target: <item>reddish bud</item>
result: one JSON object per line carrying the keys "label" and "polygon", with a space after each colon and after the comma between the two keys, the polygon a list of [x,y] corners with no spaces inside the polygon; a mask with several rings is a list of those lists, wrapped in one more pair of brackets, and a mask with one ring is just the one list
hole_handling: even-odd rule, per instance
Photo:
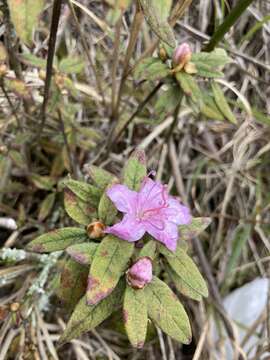
{"label": "reddish bud", "polygon": [[146,257],[142,257],[137,260],[131,267],[127,272],[127,281],[130,286],[136,289],[140,289],[144,288],[145,285],[151,282],[152,278],[152,262],[150,258]]}
{"label": "reddish bud", "polygon": [[192,51],[188,43],[183,43],[176,48],[173,55],[173,63],[175,67],[178,66],[184,67],[191,59],[192,53]]}

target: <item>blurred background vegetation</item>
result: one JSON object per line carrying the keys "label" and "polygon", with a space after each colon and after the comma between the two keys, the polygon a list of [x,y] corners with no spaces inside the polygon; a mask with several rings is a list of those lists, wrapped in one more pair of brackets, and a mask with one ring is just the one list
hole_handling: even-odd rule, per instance
{"label": "blurred background vegetation", "polygon": [[[221,298],[255,278],[269,276],[270,246],[270,153],[269,137],[270,133],[270,3],[266,0],[243,1],[203,0],[163,1],[172,6],[169,19],[177,43],[189,42],[194,53],[219,47],[226,49],[233,62],[225,66],[223,79],[218,80],[233,111],[236,124],[215,113],[208,117],[186,101],[176,111],[172,94],[156,78],[152,81],[136,76],[136,71],[144,58],[158,53],[159,39],[146,22],[141,8],[136,1],[121,0],[87,1],[2,0],[0,11],[0,259],[0,359],[223,359],[224,337],[217,340],[209,329],[214,321],[218,328],[224,324],[229,338],[237,355],[234,359],[263,359],[269,349],[270,319],[270,305],[265,307],[264,312],[247,331],[247,337],[251,336],[260,323],[260,331],[253,355],[243,350],[244,343],[238,342],[232,320],[223,307]],[[130,347],[123,331],[119,314],[114,316],[109,323],[58,350],[55,345],[67,321],[66,314],[52,295],[53,289],[45,286],[55,263],[53,256],[42,257],[29,253],[8,250],[14,248],[23,250],[26,244],[36,236],[56,227],[69,226],[71,222],[66,215],[63,206],[63,180],[68,176],[77,179],[89,179],[89,165],[96,165],[118,174],[129,154],[138,146],[146,150],[149,168],[157,170],[157,178],[168,184],[171,193],[177,194],[191,207],[193,215],[212,217],[212,224],[201,236],[190,243],[194,258],[208,281],[210,296],[203,304],[182,298],[191,318],[194,337],[191,345],[185,346],[172,342],[168,337],[154,330],[143,350],[137,351]]]}

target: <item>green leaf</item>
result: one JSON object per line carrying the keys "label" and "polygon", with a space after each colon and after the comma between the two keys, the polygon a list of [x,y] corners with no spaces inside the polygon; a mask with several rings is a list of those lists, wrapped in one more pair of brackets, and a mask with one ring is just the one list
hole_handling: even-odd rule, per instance
{"label": "green leaf", "polygon": [[67,187],[70,190],[83,201],[91,204],[92,205],[97,207],[99,203],[102,194],[101,190],[94,186],[80,181],[69,179],[71,180],[65,180],[64,183]]}
{"label": "green leaf", "polygon": [[171,6],[171,0],[139,0],[144,13],[146,20],[153,31],[159,38],[170,46],[174,48],[176,44],[173,31],[172,29],[167,21],[169,14]]}
{"label": "green leaf", "polygon": [[153,277],[153,281],[144,288],[147,304],[148,314],[152,321],[166,333],[171,337],[176,340],[185,344],[189,344],[191,340],[191,330],[188,317],[182,305],[178,300],[176,296],[172,291],[166,284],[156,277]]}
{"label": "green leaf", "polygon": [[182,240],[190,240],[195,237],[196,237],[201,233],[209,226],[211,222],[211,218],[203,217],[201,217],[196,218],[192,218],[191,224],[187,225],[181,225],[179,226],[180,238]]}
{"label": "green leaf", "polygon": [[72,244],[87,241],[88,237],[85,230],[83,229],[71,227],[67,227],[61,229],[53,230],[36,238],[27,245],[27,249],[31,251],[38,252],[51,252],[63,250]]}
{"label": "green leaf", "polygon": [[68,57],[64,59],[59,63],[58,70],[64,73],[71,74],[77,74],[81,72],[85,68],[85,64],[83,60],[79,58],[73,57]]}
{"label": "green leaf", "polygon": [[138,348],[142,348],[144,344],[146,336],[148,319],[147,314],[147,306],[144,293],[144,289],[136,290],[129,286],[127,286],[125,291],[123,307],[123,312],[125,327],[130,342],[134,347]]}
{"label": "green leaf", "polygon": [[180,278],[190,287],[199,294],[205,297],[209,296],[208,295],[208,291],[207,286],[203,278],[194,262],[192,260],[179,245],[174,253],[168,250],[162,245],[160,247],[160,251],[165,257],[171,267]]}
{"label": "green leaf", "polygon": [[79,264],[73,260],[69,258],[65,263],[62,271],[60,277],[60,282],[59,287],[56,292],[56,294],[60,299],[64,305],[71,309],[73,309],[80,299],[85,293],[87,285],[87,280],[88,270],[86,267]]}
{"label": "green leaf", "polygon": [[145,154],[143,150],[136,149],[134,152],[128,160],[125,166],[124,170],[123,179],[123,183],[129,187],[132,190],[138,191],[140,188],[142,182],[147,173],[146,167],[146,163]]}
{"label": "green leaf", "polygon": [[93,329],[101,323],[113,313],[119,306],[122,301],[122,298],[124,290],[124,281],[120,281],[114,291],[106,298],[97,304],[92,306],[87,305],[86,295],[82,298],[76,307],[70,319],[64,332],[59,341],[59,345],[62,345],[67,342],[79,336],[84,333]]}
{"label": "green leaf", "polygon": [[34,55],[34,54],[29,53],[27,54],[22,54],[20,58],[21,58],[22,62],[28,65],[40,68],[44,70],[46,70],[46,60],[42,58],[40,58]]}
{"label": "green leaf", "polygon": [[241,224],[239,225],[238,225],[234,232],[234,238],[232,244],[232,251],[228,261],[226,269],[226,274],[224,275],[229,275],[231,272],[236,266],[242,251],[245,245],[250,237],[251,231],[252,228],[250,224]]}
{"label": "green leaf", "polygon": [[221,112],[213,106],[205,104],[203,104],[200,109],[200,112],[205,116],[210,119],[218,120],[220,121],[225,120]]}
{"label": "green leaf", "polygon": [[156,252],[157,244],[158,243],[154,240],[149,240],[143,247],[140,252],[139,255],[139,257],[148,257],[154,260]]}
{"label": "green leaf", "polygon": [[54,193],[49,193],[42,202],[40,206],[38,217],[39,222],[40,221],[43,221],[50,213],[53,207],[55,202],[56,194]]}
{"label": "green leaf", "polygon": [[44,6],[44,0],[8,0],[8,3],[10,11],[11,19],[14,25],[17,34],[24,43],[31,46],[32,40],[32,34],[34,29],[38,23],[38,18]]}
{"label": "green leaf", "polygon": [[209,78],[220,78],[224,76],[223,72],[218,70],[214,70],[211,66],[207,65],[208,64],[198,62],[195,66],[196,66],[196,75],[199,76]]}
{"label": "green leaf", "polygon": [[9,152],[9,156],[12,160],[16,166],[22,169],[26,169],[26,161],[24,156],[19,152],[15,150],[10,150]]}
{"label": "green leaf", "polygon": [[158,117],[158,120],[162,120],[169,114],[173,113],[175,109],[181,100],[182,96],[182,92],[180,88],[177,84],[172,85],[170,84],[168,89],[160,93],[156,102],[154,106],[155,106],[155,112]]}
{"label": "green leaf", "polygon": [[214,82],[211,83],[211,84],[215,100],[218,107],[221,112],[228,120],[234,124],[238,123],[232,111],[231,110],[229,105],[223,93],[223,92],[218,83]]}
{"label": "green leaf", "polygon": [[220,110],[217,106],[215,101],[212,95],[212,93],[208,92],[205,88],[205,90],[202,95],[203,101],[204,102],[200,110],[202,114],[211,119],[222,121],[226,120],[225,119],[225,118]]}
{"label": "green leaf", "polygon": [[196,65],[196,69],[199,71],[201,65],[210,67],[211,71],[222,68],[227,64],[231,62],[232,60],[227,54],[227,53],[224,49],[218,48],[211,52],[201,52],[192,54],[192,56],[191,61]]}
{"label": "green leaf", "polygon": [[106,225],[110,225],[114,223],[113,222],[118,212],[116,208],[113,203],[107,195],[105,191],[100,200],[98,208],[98,216],[100,221]]}
{"label": "green leaf", "polygon": [[187,96],[188,101],[195,112],[200,112],[209,118],[217,120],[225,120],[222,114],[219,110],[214,101],[205,91],[200,89],[196,80],[195,77],[182,71],[177,73],[176,74],[176,78],[185,95]]}
{"label": "green leaf", "polygon": [[98,247],[98,244],[93,242],[86,242],[84,243],[76,244],[72,245],[67,248],[66,247],[66,251],[71,258],[77,262],[83,265],[90,265],[93,261],[94,256]]}
{"label": "green leaf", "polygon": [[94,305],[109,295],[116,286],[120,278],[126,269],[130,258],[133,252],[134,244],[117,238],[111,235],[107,235],[101,242],[96,252],[91,266],[88,280],[87,301],[89,305]]}
{"label": "green leaf", "polygon": [[191,98],[194,103],[198,103],[199,104],[203,103],[201,90],[200,89],[194,77],[195,76],[193,76],[182,71],[181,71],[177,73],[176,74],[176,79],[178,82],[183,91],[186,96]]}
{"label": "green leaf", "polygon": [[107,171],[99,167],[92,165],[91,165],[88,170],[90,176],[98,188],[99,188],[103,191],[104,191],[106,187],[117,179],[114,175]]}
{"label": "green leaf", "polygon": [[152,58],[147,58],[141,61],[137,66],[135,70],[134,75],[135,79],[139,79],[144,78],[150,81],[160,80],[161,79],[169,75],[171,70],[170,71],[169,67],[158,58],[150,57]]}
{"label": "green leaf", "polygon": [[193,290],[190,286],[181,279],[173,269],[168,266],[166,268],[166,272],[168,273],[174,284],[179,292],[185,296],[195,300],[197,301],[201,301],[202,300],[202,296],[197,292]]}
{"label": "green leaf", "polygon": [[55,184],[55,180],[52,178],[48,176],[42,176],[35,174],[33,174],[29,176],[29,177],[34,184],[38,189],[47,190],[51,190]]}
{"label": "green leaf", "polygon": [[69,189],[65,189],[64,194],[64,203],[65,209],[68,215],[74,220],[80,224],[84,225],[88,225],[97,215],[96,209],[88,202],[83,201],[79,198],[71,191]]}

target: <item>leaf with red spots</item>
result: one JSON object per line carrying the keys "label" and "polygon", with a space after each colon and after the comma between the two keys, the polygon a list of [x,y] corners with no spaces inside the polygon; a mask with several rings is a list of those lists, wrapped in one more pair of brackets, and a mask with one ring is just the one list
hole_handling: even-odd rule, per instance
{"label": "leaf with red spots", "polygon": [[93,329],[97,326],[107,318],[118,308],[121,303],[124,290],[124,281],[120,281],[115,289],[108,297],[97,304],[90,306],[87,303],[86,295],[82,298],[76,307],[70,319],[64,332],[59,341],[59,345],[62,345],[67,342],[79,336],[84,333]]}
{"label": "leaf with red spots", "polygon": [[146,167],[146,160],[144,151],[142,150],[136,149],[129,159],[126,164],[124,170],[123,179],[123,183],[129,187],[132,190],[138,191],[140,189],[141,183],[144,178],[145,177],[147,172]]}
{"label": "leaf with red spots", "polygon": [[191,340],[191,329],[188,317],[182,305],[179,301],[176,296],[168,286],[162,281],[156,277],[154,277],[151,283],[146,286],[144,290],[147,303],[148,314],[151,320],[166,333],[171,337],[176,340],[180,342],[185,344],[189,344]]}
{"label": "leaf with red spots", "polygon": [[43,234],[36,238],[27,245],[27,249],[31,251],[38,252],[51,252],[63,250],[69,246],[73,244],[82,242],[87,241],[88,237],[85,230],[83,229],[71,227],[67,227],[61,229],[53,230],[45,234]]}
{"label": "leaf with red spots", "polygon": [[102,192],[100,189],[92,185],[79,181],[71,179],[69,179],[64,182],[64,183],[68,189],[74,193],[79,199],[89,204],[93,207],[97,207],[99,203]]}
{"label": "leaf with red spots", "polygon": [[79,263],[83,265],[90,265],[92,262],[96,251],[98,247],[98,244],[93,242],[89,243],[90,242],[84,242],[86,243],[77,244],[69,246],[66,250],[66,251],[72,259]]}
{"label": "leaf with red spots", "polygon": [[129,260],[133,252],[134,244],[117,238],[111,235],[104,238],[97,249],[91,266],[88,280],[87,297],[87,301],[90,306],[96,304],[110,294],[116,286],[121,276],[125,272]]}
{"label": "leaf with red spots", "polygon": [[92,165],[88,167],[87,168],[89,175],[98,188],[100,188],[103,192],[107,186],[111,183],[117,180],[117,179],[114,175],[107,171],[99,167]]}
{"label": "leaf with red spots", "polygon": [[67,189],[65,189],[64,196],[64,203],[65,209],[67,213],[72,219],[78,223],[83,225],[87,225],[92,222],[93,218],[95,218],[97,214],[95,207],[94,207],[89,203],[91,202],[86,202],[82,200],[74,194],[71,190]]}
{"label": "leaf with red spots", "polygon": [[87,267],[81,265],[71,259],[66,261],[60,276],[60,283],[56,293],[59,298],[63,304],[70,309],[73,309],[80,299],[85,293],[87,284],[87,279],[88,271]]}
{"label": "leaf with red spots", "polygon": [[123,309],[123,314],[125,326],[129,340],[132,345],[137,348],[142,348],[144,344],[146,336],[147,330],[147,324],[148,320],[147,313],[147,307],[144,293],[144,289],[136,290],[129,286],[128,285],[125,291]]}

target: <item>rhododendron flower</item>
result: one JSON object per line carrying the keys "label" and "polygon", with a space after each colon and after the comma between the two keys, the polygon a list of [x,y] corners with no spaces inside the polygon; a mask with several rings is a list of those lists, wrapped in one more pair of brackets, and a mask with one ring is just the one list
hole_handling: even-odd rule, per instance
{"label": "rhododendron flower", "polygon": [[147,284],[151,282],[152,278],[152,262],[150,258],[146,257],[142,257],[137,260],[131,267],[127,272],[127,280],[130,285],[131,286],[136,289],[141,289]]}
{"label": "rhododendron flower", "polygon": [[178,226],[190,223],[191,217],[189,209],[181,204],[177,199],[169,195],[166,186],[158,182],[146,177],[142,183],[139,192],[130,190],[127,186],[119,184],[113,186],[107,190],[107,194],[119,211],[125,214],[121,222],[105,229],[105,233],[110,233],[122,239],[132,242],[137,241],[143,237],[146,232],[166,246],[170,251],[176,251],[178,236]]}

